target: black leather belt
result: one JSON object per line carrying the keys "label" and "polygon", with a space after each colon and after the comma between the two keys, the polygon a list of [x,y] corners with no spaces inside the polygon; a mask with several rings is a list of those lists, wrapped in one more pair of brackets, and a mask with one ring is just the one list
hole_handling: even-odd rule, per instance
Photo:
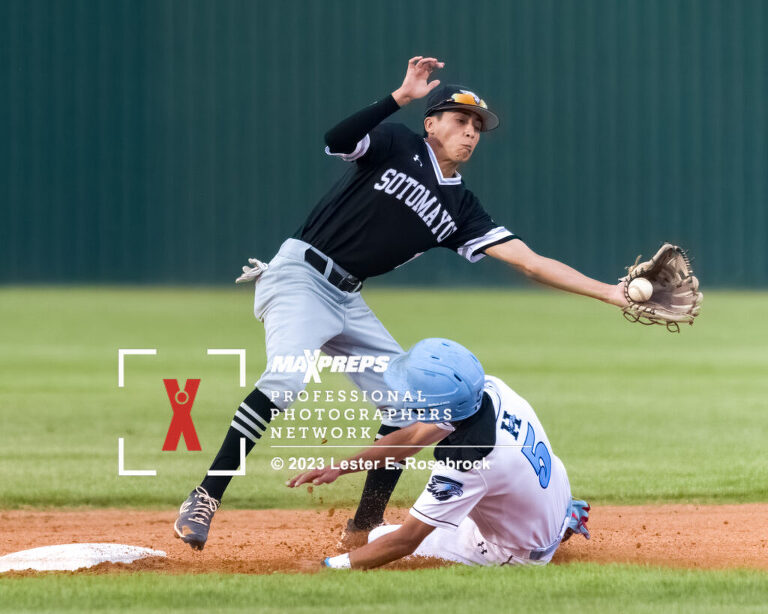
{"label": "black leather belt", "polygon": [[325,274],[328,262],[327,258],[309,247],[305,252],[304,257],[305,261],[318,271],[322,275],[333,285],[343,291],[348,292],[358,292],[362,287],[362,282],[354,276],[345,272],[334,263],[330,272],[327,276]]}

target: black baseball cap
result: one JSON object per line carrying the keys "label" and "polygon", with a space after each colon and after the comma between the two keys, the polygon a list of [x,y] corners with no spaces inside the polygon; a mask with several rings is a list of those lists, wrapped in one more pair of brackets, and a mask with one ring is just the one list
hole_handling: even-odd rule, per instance
{"label": "black baseball cap", "polygon": [[466,110],[478,114],[482,119],[482,132],[486,132],[497,128],[499,124],[499,119],[497,115],[488,109],[487,104],[476,94],[462,85],[451,84],[437,86],[427,97],[426,102],[425,117],[429,116],[438,111],[449,110]]}

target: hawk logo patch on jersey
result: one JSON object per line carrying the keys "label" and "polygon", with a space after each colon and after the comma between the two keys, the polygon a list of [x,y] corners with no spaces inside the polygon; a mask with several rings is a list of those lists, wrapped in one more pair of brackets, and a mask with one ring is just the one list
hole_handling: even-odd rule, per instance
{"label": "hawk logo patch on jersey", "polygon": [[427,486],[427,491],[435,497],[439,501],[444,501],[449,499],[454,496],[459,497],[463,495],[463,483],[444,476],[434,475]]}

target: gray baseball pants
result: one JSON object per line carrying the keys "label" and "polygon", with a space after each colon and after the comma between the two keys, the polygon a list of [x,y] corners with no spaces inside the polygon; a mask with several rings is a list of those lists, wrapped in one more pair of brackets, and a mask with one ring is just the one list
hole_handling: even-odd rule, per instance
{"label": "gray baseball pants", "polygon": [[[304,372],[285,372],[273,371],[274,357],[283,356],[303,357],[306,349],[311,353],[318,349],[330,356],[387,356],[391,359],[404,352],[365,302],[359,292],[345,292],[335,287],[320,273],[304,260],[304,254],[310,244],[296,239],[289,239],[284,242],[264,273],[257,279],[255,291],[254,315],[264,323],[267,359],[267,367],[255,386],[282,410],[291,405],[284,392],[292,393],[292,399],[305,388]],[[375,391],[387,393],[382,373],[367,369],[359,373],[346,373],[356,386],[369,394]],[[392,425],[403,425],[394,421]]]}

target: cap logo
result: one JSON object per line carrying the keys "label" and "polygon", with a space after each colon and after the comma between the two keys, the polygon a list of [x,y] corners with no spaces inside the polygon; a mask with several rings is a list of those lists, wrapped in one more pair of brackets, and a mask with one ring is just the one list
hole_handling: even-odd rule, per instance
{"label": "cap logo", "polygon": [[475,104],[479,105],[481,100],[479,96],[477,96],[474,92],[466,90],[460,89],[462,90],[458,90],[462,93],[465,94],[472,96],[473,100],[474,100]]}

